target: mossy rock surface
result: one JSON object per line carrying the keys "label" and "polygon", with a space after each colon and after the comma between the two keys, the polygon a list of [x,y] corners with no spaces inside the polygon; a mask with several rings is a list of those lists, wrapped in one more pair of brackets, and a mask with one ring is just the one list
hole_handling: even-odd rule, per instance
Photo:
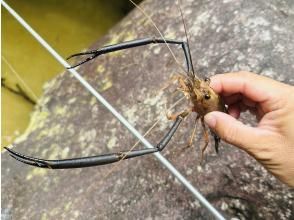
{"label": "mossy rock surface", "polygon": [[[12,159],[5,151],[2,155],[2,219],[214,219],[192,196],[152,155],[121,162],[118,166],[112,165],[82,169],[64,170],[46,170],[24,165]],[[294,35],[294,6],[292,1],[241,0],[235,1],[226,0],[220,1],[198,0],[200,1],[183,1],[182,7],[189,31],[191,49],[195,70],[202,77],[227,72],[242,70],[249,70],[293,85]],[[253,159],[245,153],[222,142],[219,155],[216,155],[211,144],[207,152],[204,165],[200,166],[199,150],[202,133],[200,128],[193,147],[185,150],[193,125],[192,116],[183,123],[163,154],[202,192],[204,196],[228,218],[235,216],[241,219],[290,219],[294,217],[293,191],[278,181]],[[31,120],[31,125],[25,134],[16,141],[14,149],[25,154],[41,158],[58,159],[94,155],[107,152],[129,149],[136,141],[129,132],[74,79],[68,72],[64,72],[46,85]],[[103,56],[82,66],[78,70],[98,91],[142,133],[148,129],[158,117],[164,118],[147,138],[154,144],[158,142],[171,124],[164,117],[165,102],[169,106],[178,99],[171,91],[164,92],[160,91],[172,75],[180,70],[164,45],[150,45]],[[134,10],[102,39],[89,48],[93,49],[111,43],[146,37],[158,36],[156,30],[138,10]],[[141,5],[168,38],[184,39],[184,31],[179,12],[174,1],[146,1]],[[171,46],[176,55],[183,64],[183,54],[180,48]],[[246,115],[242,118],[249,123],[253,121],[252,117]]]}

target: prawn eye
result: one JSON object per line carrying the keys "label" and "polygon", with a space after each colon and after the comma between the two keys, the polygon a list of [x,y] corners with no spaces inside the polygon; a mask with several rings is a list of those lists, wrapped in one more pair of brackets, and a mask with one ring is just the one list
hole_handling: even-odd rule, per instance
{"label": "prawn eye", "polygon": [[205,82],[210,83],[210,78],[206,77],[204,79]]}
{"label": "prawn eye", "polygon": [[204,97],[206,100],[210,99],[210,95],[209,94],[205,94]]}

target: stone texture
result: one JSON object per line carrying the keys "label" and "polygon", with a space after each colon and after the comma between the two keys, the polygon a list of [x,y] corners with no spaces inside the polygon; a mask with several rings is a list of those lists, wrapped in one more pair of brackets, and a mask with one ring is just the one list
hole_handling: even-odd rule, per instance
{"label": "stone texture", "polygon": [[[213,219],[206,209],[202,207],[156,159],[151,155],[107,166],[69,170],[47,170],[30,167],[15,161],[4,151],[2,157],[2,219]],[[232,71],[245,70],[256,72],[293,85],[294,55],[294,4],[292,0],[227,0],[219,1],[207,0],[191,1],[182,1],[182,8],[186,18],[195,70],[201,76],[205,76]],[[182,125],[170,144],[163,153],[208,199],[215,206],[228,218],[236,217],[242,219],[294,219],[293,190],[280,183],[253,159],[245,153],[222,142],[219,156],[209,146],[204,165],[200,166],[199,147],[202,143],[200,128],[193,148],[183,149],[189,138],[193,124],[193,117],[189,117]],[[26,133],[16,141],[14,149],[29,155],[42,158],[57,159],[93,155],[130,148],[136,141],[123,126],[82,87],[67,71],[44,86],[44,94],[38,102],[29,127]],[[153,143],[157,143],[171,124],[164,117],[165,102],[169,106],[177,100],[177,96],[168,91],[164,93],[160,91],[172,74],[180,70],[164,45],[151,45],[103,56],[79,68],[79,72],[120,112],[141,132],[146,131],[158,117],[163,119],[147,138]],[[98,48],[104,45],[138,38],[158,36],[156,30],[138,10],[134,10],[106,35],[103,39],[92,45],[90,49]],[[185,40],[183,25],[174,1],[147,1],[141,5],[168,38]],[[183,62],[183,54],[179,47],[171,47],[180,61]],[[253,119],[246,113],[242,118],[250,124]]]}

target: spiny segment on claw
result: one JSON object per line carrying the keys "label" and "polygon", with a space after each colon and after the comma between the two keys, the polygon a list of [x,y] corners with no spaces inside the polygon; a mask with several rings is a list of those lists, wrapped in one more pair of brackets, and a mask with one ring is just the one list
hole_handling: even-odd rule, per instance
{"label": "spiny segment on claw", "polygon": [[67,58],[65,59],[68,60],[74,57],[79,56],[91,54],[93,54],[93,55],[89,57],[82,61],[81,62],[69,67],[67,67],[67,69],[71,69],[81,65],[95,58],[99,55],[98,53],[90,52],[83,52],[85,53],[80,53],[74,54],[70,56]]}
{"label": "spiny segment on claw", "polygon": [[14,151],[13,150],[6,147],[4,147],[9,153],[10,156],[17,160],[26,164],[32,165],[33,166],[46,168],[50,168],[50,166],[45,162],[47,161],[31,157],[26,156]]}
{"label": "spiny segment on claw", "polygon": [[9,154],[10,156],[16,160],[29,165],[36,166],[36,163],[34,162],[28,161],[30,160],[22,159],[11,154]]}
{"label": "spiny segment on claw", "polygon": [[66,60],[68,60],[74,57],[79,56],[90,54],[94,54],[94,52],[83,52],[79,53],[73,54],[66,58]]}

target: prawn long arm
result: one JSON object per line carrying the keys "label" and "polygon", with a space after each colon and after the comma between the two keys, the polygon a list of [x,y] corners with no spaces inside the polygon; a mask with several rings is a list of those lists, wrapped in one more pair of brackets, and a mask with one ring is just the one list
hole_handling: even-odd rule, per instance
{"label": "prawn long arm", "polygon": [[193,70],[192,61],[190,51],[187,42],[183,41],[166,39],[156,38],[142,38],[144,39],[140,39],[123,42],[122,43],[105,46],[99,49],[85,52],[79,53],[74,54],[68,57],[67,60],[78,56],[89,55],[89,57],[82,61],[68,68],[74,68],[83,64],[91,60],[92,60],[101,55],[120,50],[127,49],[150,44],[172,44],[181,45],[184,52],[186,62],[187,66],[188,76]]}
{"label": "prawn long arm", "polygon": [[157,152],[162,151],[167,145],[176,131],[182,121],[184,117],[186,117],[189,113],[188,111],[184,111],[183,113],[178,116],[170,129],[158,144],[154,148],[128,151],[124,151],[115,153],[104,154],[95,156],[69,159],[59,160],[48,160],[36,158],[24,155],[14,151],[12,149],[4,148],[9,152],[10,156],[17,160],[26,164],[42,168],[57,169],[63,169],[78,168],[96,166],[108,164],[120,161],[121,160],[137,157]]}

